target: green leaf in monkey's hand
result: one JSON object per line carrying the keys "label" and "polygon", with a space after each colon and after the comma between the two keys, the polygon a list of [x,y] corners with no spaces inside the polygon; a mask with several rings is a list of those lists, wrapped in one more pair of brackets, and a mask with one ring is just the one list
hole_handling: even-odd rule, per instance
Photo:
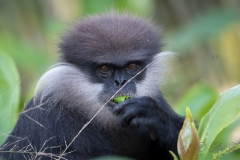
{"label": "green leaf in monkey's hand", "polygon": [[128,99],[132,97],[129,96],[117,96],[119,97],[115,97],[114,100],[113,98],[114,102],[119,103],[123,102]]}

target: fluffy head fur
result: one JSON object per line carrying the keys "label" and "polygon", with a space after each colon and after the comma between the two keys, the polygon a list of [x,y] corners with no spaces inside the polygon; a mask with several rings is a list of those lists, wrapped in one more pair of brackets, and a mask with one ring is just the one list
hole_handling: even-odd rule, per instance
{"label": "fluffy head fur", "polygon": [[138,52],[138,57],[141,58],[141,53],[143,57],[147,54],[151,56],[158,53],[161,47],[159,33],[159,29],[150,24],[147,20],[142,20],[142,19],[125,14],[121,15],[117,13],[112,13],[105,15],[91,16],[86,19],[80,20],[74,24],[72,28],[68,30],[62,38],[62,42],[60,43],[60,47],[62,54],[63,59],[67,60],[68,62],[77,64],[86,62],[91,61],[101,62],[106,62],[106,59],[112,62],[118,57],[116,61],[126,61],[126,59],[136,58],[135,52]]}

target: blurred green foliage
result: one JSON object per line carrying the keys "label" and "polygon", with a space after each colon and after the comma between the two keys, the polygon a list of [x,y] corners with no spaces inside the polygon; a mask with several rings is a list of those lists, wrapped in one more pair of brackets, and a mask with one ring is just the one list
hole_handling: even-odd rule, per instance
{"label": "blurred green foliage", "polygon": [[[239,20],[239,16],[237,11],[232,9],[233,8],[229,8],[225,9],[213,9],[206,12],[196,18],[189,23],[181,27],[176,31],[170,34],[166,42],[169,48],[174,51],[183,53],[191,48],[192,48],[201,43],[205,42],[209,39],[214,37],[220,34],[223,29],[231,23]],[[187,54],[187,52],[184,53]]]}
{"label": "blurred green foliage", "polygon": [[176,112],[177,112],[182,115],[184,115],[186,109],[186,105],[190,107],[193,114],[193,116],[196,120],[196,121],[200,122],[201,118],[209,111],[215,102],[218,96],[216,89],[210,86],[204,85],[206,84],[200,84],[200,83],[193,86],[192,86],[186,94],[182,95],[181,99],[175,104],[176,108]]}
{"label": "blurred green foliage", "polygon": [[[221,92],[240,83],[240,74],[239,70],[240,66],[240,26],[239,9],[240,5],[238,1],[228,1],[228,2],[216,0],[210,1],[200,1],[196,0],[190,1],[181,0],[177,1],[155,0],[66,0],[59,1],[57,0],[44,1],[40,0],[31,1],[27,0],[0,0],[0,51],[1,49],[0,70],[0,136],[9,132],[17,118],[16,110],[20,110],[24,107],[24,103],[32,97],[35,84],[42,74],[53,64],[57,61],[59,36],[73,21],[89,14],[96,14],[106,12],[112,9],[116,9],[121,12],[126,11],[145,17],[150,18],[156,24],[162,26],[163,42],[167,45],[164,49],[173,51],[178,53],[178,62],[173,67],[173,71],[170,79],[163,88],[166,97],[170,103],[178,113],[184,115],[186,106],[190,107],[193,115],[198,122],[210,109]],[[240,142],[240,136],[233,136],[233,135],[240,123],[239,119],[222,131],[216,139],[216,141],[221,142],[224,148],[231,142]],[[238,151],[221,158],[226,159],[230,157],[240,157]],[[14,66],[13,60],[16,64],[17,72]],[[8,112],[11,105],[11,114]],[[19,79],[18,72],[21,74]],[[21,88],[21,94],[19,94]]]}
{"label": "blurred green foliage", "polygon": [[19,75],[16,68],[15,64],[11,58],[6,54],[0,51],[0,110],[1,108],[0,117],[0,144],[4,141],[8,134],[13,128],[17,119],[17,114],[19,111],[20,90],[19,81]]}

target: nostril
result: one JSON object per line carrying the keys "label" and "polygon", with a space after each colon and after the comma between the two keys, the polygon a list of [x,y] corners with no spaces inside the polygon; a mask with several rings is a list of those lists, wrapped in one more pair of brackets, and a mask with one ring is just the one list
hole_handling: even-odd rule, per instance
{"label": "nostril", "polygon": [[125,80],[121,81],[115,80],[115,82],[116,86],[120,86],[120,87],[124,85],[127,81]]}
{"label": "nostril", "polygon": [[117,85],[118,86],[120,84],[116,79],[115,82]]}
{"label": "nostril", "polygon": [[125,80],[120,84],[123,85],[128,81]]}

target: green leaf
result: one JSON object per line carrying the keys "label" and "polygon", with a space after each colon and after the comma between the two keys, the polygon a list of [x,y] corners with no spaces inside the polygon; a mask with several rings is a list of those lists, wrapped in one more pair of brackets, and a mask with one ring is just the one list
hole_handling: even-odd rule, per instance
{"label": "green leaf", "polygon": [[200,160],[206,159],[205,158],[212,143],[218,134],[226,127],[236,120],[239,115],[240,111],[240,85],[238,85],[222,93],[212,108],[202,119],[200,123],[199,128],[200,141],[203,145],[204,149],[200,152],[199,156]]}
{"label": "green leaf", "polygon": [[120,97],[115,97],[114,100],[116,103],[120,103],[125,101],[126,100],[130,98],[130,96],[118,96]]}
{"label": "green leaf", "polygon": [[15,65],[13,61],[8,55],[1,52],[0,53],[0,112],[0,144],[5,140],[7,136],[14,126],[15,123],[17,119],[16,115],[18,111],[20,94],[20,90],[19,81],[20,83],[18,72]]}

